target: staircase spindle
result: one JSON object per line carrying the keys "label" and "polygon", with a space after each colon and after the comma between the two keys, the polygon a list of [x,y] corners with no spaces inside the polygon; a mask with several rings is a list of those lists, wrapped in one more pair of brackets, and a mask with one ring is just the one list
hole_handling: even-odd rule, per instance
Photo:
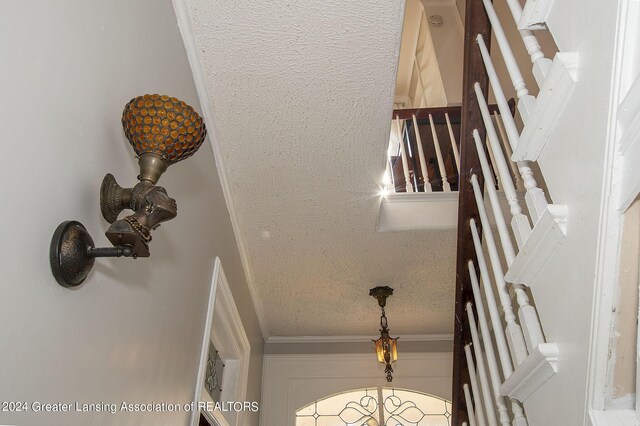
{"label": "staircase spindle", "polygon": [[[491,281],[476,223],[474,219],[471,219],[470,224],[474,246],[480,271],[482,281],[484,284],[485,295],[493,328],[500,361],[504,379],[507,379],[513,372],[513,367],[506,339],[494,294],[491,285]],[[503,312],[505,312],[505,318],[509,318],[513,321],[515,318],[512,309],[510,315],[505,310],[503,304]],[[510,306],[510,301],[507,291],[508,306]],[[501,293],[500,288],[497,289]]]}
{"label": "staircase spindle", "polygon": [[[530,56],[533,67],[533,74],[539,87],[541,87],[552,63],[550,59],[545,58],[537,38],[531,30],[519,30],[523,42],[527,51]],[[521,4],[518,0],[507,0],[507,3],[517,26],[522,15],[523,11]]]}
{"label": "staircase spindle", "polygon": [[496,161],[494,154],[494,151],[492,147],[491,140],[487,137],[485,142],[489,156],[491,164],[491,168],[495,171],[495,177],[496,181],[495,183],[498,189],[499,190],[503,191],[503,187],[501,177],[498,171]]}
{"label": "staircase spindle", "polygon": [[477,426],[475,416],[473,402],[470,394],[469,387],[469,386],[466,382],[463,386],[463,388],[469,421],[470,426]]}
{"label": "staircase spindle", "polygon": [[402,136],[403,134],[401,130],[399,117],[396,117],[396,124],[397,132],[399,136],[399,141],[401,150],[401,154],[403,169],[405,180],[405,184],[406,192],[410,193],[414,192],[412,187],[410,175],[409,171],[407,155],[403,137]]}
{"label": "staircase spindle", "polygon": [[451,144],[453,149],[454,157],[456,164],[456,166],[459,176],[460,172],[460,162],[458,146],[456,140],[452,127],[448,113],[445,113],[445,118],[447,125],[448,130]]}
{"label": "staircase spindle", "polygon": [[[497,135],[484,97],[478,86],[474,86],[478,103],[488,136],[491,143],[490,147],[493,151],[497,166],[498,175],[502,175],[503,186],[504,192],[509,205],[512,218],[511,225],[514,234],[519,247],[521,247],[529,236],[531,229],[528,218],[522,212],[517,195],[506,160],[500,148]],[[483,150],[476,140],[476,148],[478,149],[479,155],[485,156],[479,152]],[[474,132],[474,139],[479,139],[479,135],[476,129]]]}
{"label": "staircase spindle", "polygon": [[518,107],[525,122],[530,114],[535,98],[529,94],[528,90],[514,55],[512,51],[507,38],[493,6],[491,0],[483,0],[484,6],[490,21],[503,58],[517,96],[519,100]]}
{"label": "staircase spindle", "polygon": [[[511,239],[502,210],[496,189],[493,174],[488,163],[477,129],[473,131],[473,137],[478,154],[485,183],[486,191],[489,196],[490,203],[494,216],[504,255],[508,266],[510,266],[515,257],[515,252],[512,244]],[[472,182],[475,176],[475,174],[472,178]]]}
{"label": "staircase spindle", "polygon": [[[466,309],[471,333],[474,352],[479,374],[482,393],[482,398],[485,404],[485,411],[489,425],[497,425],[492,395],[484,363],[484,358],[473,310],[472,305],[469,301],[466,305]],[[464,350],[469,350],[469,345],[467,345]]]}
{"label": "staircase spindle", "polygon": [[500,114],[504,124],[508,140],[513,150],[517,146],[519,135],[516,124],[513,118],[501,85],[487,47],[482,36],[478,35],[476,38],[490,83],[494,93]]}
{"label": "staircase spindle", "polygon": [[510,160],[513,154],[510,144],[508,142],[501,119],[499,117],[497,111],[494,111],[493,115],[495,119],[495,122],[498,127],[500,137],[500,141],[506,152],[506,156],[509,160],[508,163],[511,169],[511,176],[515,181],[515,187],[517,191],[524,190],[523,183],[518,169],[516,163]]}
{"label": "staircase spindle", "polygon": [[431,130],[435,148],[437,159],[439,169],[442,181],[443,191],[446,192],[450,192],[451,190],[450,185],[447,179],[447,173],[445,168],[442,154],[437,134],[432,116],[432,114],[429,114],[429,118]]}
{"label": "staircase spindle", "polygon": [[424,192],[432,192],[432,188],[429,180],[428,171],[422,143],[419,129],[415,113],[412,117],[415,132],[419,158],[423,178],[424,188]]}
{"label": "staircase spindle", "polygon": [[[519,138],[519,134],[514,120],[512,116],[489,54],[487,47],[482,36],[478,35],[476,39],[481,52],[481,54],[496,100],[505,129],[506,135],[512,149],[516,148]],[[525,199],[531,220],[534,226],[548,205],[544,191],[538,187],[529,164],[529,162],[522,161],[517,163],[526,191]]]}
{"label": "staircase spindle", "polygon": [[485,417],[483,405],[480,401],[481,401],[481,390],[478,384],[477,377],[477,373],[472,355],[471,356],[470,345],[468,344],[464,347],[470,379],[472,392],[474,401],[476,402],[475,407],[476,420],[479,426],[486,426]]}
{"label": "staircase spindle", "polygon": [[[496,190],[494,185],[493,176],[490,169],[479,138],[478,132],[474,130],[474,139],[485,181],[485,187],[488,193],[501,243],[507,266],[511,265],[515,257],[515,253],[502,211]],[[544,338],[535,309],[530,303],[526,290],[522,284],[515,284],[514,288],[518,305],[518,315],[525,339],[526,346],[529,352],[537,345],[544,342]],[[477,180],[474,174],[471,179],[475,189],[475,187]],[[479,208],[484,210],[484,205]]]}
{"label": "staircase spindle", "polygon": [[510,420],[506,403],[504,398],[500,393],[500,387],[501,381],[493,345],[490,338],[491,334],[484,308],[484,304],[482,297],[475,267],[472,261],[469,261],[468,266],[472,287],[473,294],[481,333],[483,337],[483,341],[489,370],[493,392],[494,400],[498,409],[499,419],[501,425],[506,426],[510,426]]}
{"label": "staircase spindle", "polygon": [[[511,265],[515,257],[515,253],[498,198],[497,192],[493,183],[493,177],[481,144],[478,133],[474,130],[474,139],[478,153],[480,162],[491,204],[496,224],[507,266]],[[515,283],[514,287],[516,298],[519,308],[518,315],[525,339],[526,346],[529,352],[539,344],[545,342],[539,320],[534,307],[530,305],[529,299],[523,284]],[[474,184],[475,174],[472,178],[472,184]]]}
{"label": "staircase spindle", "polygon": [[515,316],[506,284],[502,267],[493,235],[491,231],[491,226],[486,211],[483,198],[478,185],[477,176],[473,175],[471,179],[475,197],[478,208],[481,224],[487,247],[495,281],[507,324],[507,341],[512,354],[517,365],[521,364],[528,355],[524,338],[521,328],[515,321]]}

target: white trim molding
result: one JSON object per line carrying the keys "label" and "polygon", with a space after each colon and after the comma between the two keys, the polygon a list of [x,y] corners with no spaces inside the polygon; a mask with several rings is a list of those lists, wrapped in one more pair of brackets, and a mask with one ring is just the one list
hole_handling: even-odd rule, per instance
{"label": "white trim molding", "polygon": [[[638,29],[634,15],[640,5],[639,0],[620,0],[617,16],[615,54],[611,67],[613,74],[612,88],[609,103],[605,156],[603,160],[602,207],[598,229],[598,248],[595,260],[596,272],[593,300],[589,350],[589,358],[587,390],[585,398],[589,413],[590,424],[594,426],[623,426],[640,424],[640,409],[619,409],[625,407],[612,407],[608,398],[611,394],[611,378],[609,374],[612,361],[612,343],[616,337],[616,332],[614,314],[616,310],[616,298],[619,290],[620,262],[623,221],[622,215],[630,198],[623,194],[623,176],[626,171],[623,162],[630,166],[624,153],[626,144],[632,142],[633,128],[640,106],[637,99],[627,97],[632,92],[638,93],[637,71],[634,64],[633,55],[639,54],[637,50]],[[640,365],[638,357],[636,365]]]}
{"label": "white trim molding", "polygon": [[557,373],[558,347],[555,343],[544,343],[537,346],[506,380],[500,387],[500,393],[523,402],[534,392],[547,381]]}
{"label": "white trim molding", "polygon": [[592,426],[637,426],[639,422],[635,410],[628,409],[626,410],[594,410],[589,413]]}
{"label": "white trim molding", "polygon": [[549,16],[550,10],[555,0],[527,0],[524,6],[523,11],[517,26],[521,30],[546,30],[547,28],[546,22]]}
{"label": "white trim molding", "polygon": [[[242,323],[240,316],[219,258],[216,257],[212,277],[199,365],[194,396],[194,402],[207,401],[213,403],[204,389],[204,382],[209,346],[209,342],[212,341],[225,365],[222,376],[222,389],[221,401],[246,401],[250,354],[250,344]],[[245,412],[228,412],[226,416],[219,411],[209,412],[221,425],[241,426],[245,424]],[[194,410],[192,414],[191,425],[198,425],[199,410]]]}
{"label": "white trim molding", "polygon": [[505,276],[506,282],[515,283],[531,286],[538,274],[559,245],[566,236],[566,225],[568,213],[567,207],[562,205],[549,204],[531,232],[528,238],[515,258]]}
{"label": "white trim molding", "polygon": [[619,152],[622,159],[622,168],[620,187],[619,208],[622,212],[627,209],[635,199],[640,191],[640,174],[637,169],[640,159],[640,75],[636,79],[619,108],[618,119],[622,133],[619,145]]}
{"label": "white trim molding", "polygon": [[[379,206],[377,222],[377,228],[379,232],[433,229],[455,229],[457,225],[458,202],[459,194],[458,190],[449,192],[425,192],[403,193],[392,193],[382,197]],[[500,191],[498,196],[504,215],[509,214],[509,205],[504,192]],[[491,215],[489,219],[492,226],[495,226],[495,216]],[[519,199],[523,199],[525,191],[518,191]],[[488,198],[484,201],[487,208],[492,208]]]}
{"label": "white trim molding", "polygon": [[210,93],[204,71],[204,67],[198,46],[193,33],[187,0],[172,0],[179,29],[183,40],[202,110],[204,121],[207,127],[209,140],[214,153],[215,163],[224,196],[229,213],[240,256],[254,307],[258,320],[263,338],[269,337],[269,332],[263,306],[258,294],[255,284],[255,280],[248,253],[247,247],[233,199],[231,188],[227,174],[224,156],[217,129],[216,121]]}
{"label": "white trim molding", "polygon": [[[365,342],[371,342],[372,338],[371,336],[344,335],[346,336],[271,336],[266,339],[266,343],[331,343],[350,342],[354,343]],[[416,341],[420,342],[425,341],[453,341],[453,334],[415,334],[413,335],[401,335],[402,341]]]}
{"label": "white trim molding", "polygon": [[516,147],[514,147],[512,161],[536,161],[552,134],[562,114],[568,103],[577,79],[578,54],[574,52],[558,52],[554,58],[553,62],[536,99],[531,113],[528,117],[525,125]]}

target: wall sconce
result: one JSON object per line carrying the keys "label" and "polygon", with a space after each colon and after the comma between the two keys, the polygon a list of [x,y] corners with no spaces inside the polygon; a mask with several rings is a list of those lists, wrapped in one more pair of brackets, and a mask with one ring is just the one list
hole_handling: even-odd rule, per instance
{"label": "wall sconce", "polygon": [[[122,188],[110,173],[104,177],[100,192],[100,207],[104,219],[111,224],[105,234],[114,247],[97,248],[85,227],[77,221],[66,221],[60,224],[55,231],[50,245],[50,262],[53,274],[58,283],[65,287],[75,287],[83,282],[92,268],[96,257],[148,257],[151,234],[162,223],[177,216],[177,202],[168,195],[165,189],[155,184],[170,165],[192,156],[201,146],[206,135],[205,123],[192,107],[173,97],[155,94],[133,98],[125,107],[122,116],[122,124],[126,136],[138,157],[140,172],[137,184],[131,188]],[[134,212],[118,220],[119,213],[128,208]]]}
{"label": "wall sconce", "polygon": [[387,298],[393,294],[393,289],[387,286],[380,286],[370,289],[369,295],[375,297],[378,301],[378,303],[382,310],[380,322],[381,329],[379,330],[381,334],[377,340],[372,340],[375,345],[377,356],[379,362],[385,364],[386,380],[391,383],[393,379],[392,375],[393,371],[391,364],[396,361],[398,357],[397,348],[397,342],[398,338],[390,338],[385,309]]}

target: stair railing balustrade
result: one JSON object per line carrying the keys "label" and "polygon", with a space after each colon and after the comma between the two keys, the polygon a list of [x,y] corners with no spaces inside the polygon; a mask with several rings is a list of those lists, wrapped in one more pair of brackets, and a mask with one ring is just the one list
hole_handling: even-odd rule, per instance
{"label": "stair railing balustrade", "polygon": [[[529,288],[549,256],[565,235],[566,210],[564,206],[551,203],[534,178],[529,156],[527,161],[510,161],[525,129],[528,138],[535,137],[535,129],[527,127],[527,121],[536,124],[541,107],[529,92],[502,25],[491,0],[468,0],[466,5],[465,74],[463,103],[458,141],[462,155],[455,160],[460,172],[457,183],[460,191],[457,268],[454,366],[466,366],[464,375],[454,370],[454,415],[452,425],[475,424],[527,426],[527,421],[522,402],[556,372],[558,345],[547,343],[537,311],[530,300],[535,289]],[[491,28],[507,68],[508,76],[518,99],[518,112],[524,127],[519,129],[493,63],[488,46]],[[544,56],[534,32],[522,29],[519,34],[533,65],[533,76],[541,89],[553,63]],[[522,15],[522,8],[518,0],[497,0],[506,2],[516,23]],[[497,107],[491,108],[487,102],[489,86],[495,96]],[[509,206],[504,212],[497,190],[502,190]],[[521,204],[518,192],[523,190],[526,209]]]}

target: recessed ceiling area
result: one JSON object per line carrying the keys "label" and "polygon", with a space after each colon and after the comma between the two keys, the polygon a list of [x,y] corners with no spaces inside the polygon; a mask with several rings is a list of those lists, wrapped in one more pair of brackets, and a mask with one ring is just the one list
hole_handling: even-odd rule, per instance
{"label": "recessed ceiling area", "polygon": [[456,230],[428,231],[377,232],[380,187],[389,139],[405,1],[347,2],[336,0],[304,2],[283,1],[257,2],[221,0],[188,0],[192,29],[199,49],[217,132],[211,135],[223,155],[236,224],[246,251],[246,266],[269,336],[343,336],[376,334],[380,313],[376,300],[368,296],[368,289],[382,284],[396,288],[388,302],[387,313],[392,334],[451,334],[455,270]]}

